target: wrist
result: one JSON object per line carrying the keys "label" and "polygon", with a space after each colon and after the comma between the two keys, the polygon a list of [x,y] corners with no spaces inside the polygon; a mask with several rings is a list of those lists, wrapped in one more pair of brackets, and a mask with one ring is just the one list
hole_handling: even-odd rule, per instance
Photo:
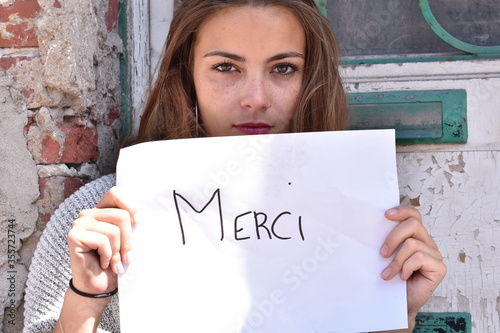
{"label": "wrist", "polygon": [[75,333],[86,332],[96,332],[98,326],[101,320],[104,311],[111,297],[103,298],[89,298],[80,296],[68,288],[65,294],[64,302],[61,311],[59,319],[64,332],[71,332]]}
{"label": "wrist", "polygon": [[109,276],[105,274],[94,275],[90,275],[89,273],[84,274],[80,274],[73,272],[71,279],[68,282],[68,286],[73,289],[70,284],[72,284],[74,288],[84,294],[93,295],[111,293],[117,289],[118,285],[118,280],[116,275],[111,275]]}
{"label": "wrist", "polygon": [[408,314],[408,332],[413,332],[414,329],[416,324],[416,316],[418,312],[417,312],[413,314]]}
{"label": "wrist", "polygon": [[114,295],[118,292],[118,287],[113,290],[109,292],[93,294],[85,292],[75,287],[73,283],[73,279],[71,278],[69,282],[69,286],[71,290],[72,291],[77,294],[83,297],[97,299],[110,297]]}

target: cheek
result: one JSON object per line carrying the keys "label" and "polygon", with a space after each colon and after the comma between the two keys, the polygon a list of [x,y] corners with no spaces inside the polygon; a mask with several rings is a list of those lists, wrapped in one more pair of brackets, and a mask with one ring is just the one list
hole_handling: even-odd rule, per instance
{"label": "cheek", "polygon": [[232,102],[230,98],[231,94],[228,88],[215,83],[212,81],[208,81],[209,84],[197,87],[197,100],[201,118],[205,125],[209,127],[216,126],[222,122],[223,123],[231,109]]}
{"label": "cheek", "polygon": [[209,113],[213,114],[216,116],[219,114],[224,114],[228,110],[232,109],[232,105],[234,104],[235,96],[235,89],[234,85],[222,84],[214,80],[207,80],[204,84],[196,87],[197,97],[200,110],[205,110]]}
{"label": "cheek", "polygon": [[281,102],[282,106],[281,111],[281,117],[283,120],[282,124],[283,128],[280,131],[286,132],[290,132],[291,123],[295,113],[298,100],[301,90],[301,86],[299,85],[294,87],[287,90],[281,94],[282,98]]}
{"label": "cheek", "polygon": [[279,97],[279,102],[282,106],[281,109],[284,115],[288,116],[288,118],[291,118],[296,108],[296,106],[301,89],[301,85],[294,85],[294,86],[280,92]]}

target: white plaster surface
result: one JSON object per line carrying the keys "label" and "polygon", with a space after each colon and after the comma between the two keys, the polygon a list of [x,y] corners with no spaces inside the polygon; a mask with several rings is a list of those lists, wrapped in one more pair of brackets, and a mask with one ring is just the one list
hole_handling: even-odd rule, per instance
{"label": "white plaster surface", "polygon": [[472,316],[474,332],[500,332],[500,316],[497,308],[500,296],[500,169],[497,162],[500,158],[500,151],[467,151],[463,152],[398,153],[398,169],[401,194],[405,196],[404,203],[409,203],[409,199],[419,202],[424,223],[438,245],[448,267],[448,274],[423,310],[439,312],[469,312]]}
{"label": "white plaster surface", "polygon": [[[11,87],[14,83],[12,75],[0,75],[0,108],[1,112],[0,129],[0,292],[0,331],[8,333],[3,329],[4,321],[12,320],[12,326],[18,329],[21,322],[19,318],[21,312],[17,309],[22,302],[24,285],[27,277],[27,260],[21,260],[19,255],[23,240],[33,233],[38,215],[38,211],[34,203],[38,196],[38,181],[35,163],[26,148],[26,141],[24,136],[23,129],[27,122],[20,93]],[[12,304],[16,307],[15,312],[2,311]]]}

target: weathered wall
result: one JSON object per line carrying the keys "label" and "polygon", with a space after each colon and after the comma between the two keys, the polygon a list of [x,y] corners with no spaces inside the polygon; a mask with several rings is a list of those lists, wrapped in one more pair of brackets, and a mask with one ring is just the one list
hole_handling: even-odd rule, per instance
{"label": "weathered wall", "polygon": [[473,61],[395,64],[349,67],[344,69],[347,89],[358,92],[404,90],[465,89],[467,94],[469,141],[465,144],[398,146],[398,168],[401,196],[404,204],[413,205],[421,211],[425,224],[441,250],[448,268],[447,276],[423,310],[434,312],[471,312],[473,332],[478,333],[500,332],[500,164],[500,94],[500,60]]}
{"label": "weathered wall", "polygon": [[426,308],[430,311],[447,312],[467,312],[472,314],[474,332],[500,332],[499,318],[500,276],[499,268],[500,256],[498,252],[500,248],[500,169],[497,163],[500,157],[500,151],[464,151],[459,152],[411,153],[400,154],[398,159],[401,178],[402,192],[406,194],[406,199],[412,199],[424,215],[428,228],[446,259],[448,274],[442,285]]}
{"label": "weathered wall", "polygon": [[119,72],[119,58],[122,45],[117,33],[118,0],[83,0],[77,1],[55,0],[0,0],[0,232],[0,332],[20,332],[22,327],[22,303],[24,286],[31,257],[42,230],[58,204],[83,184],[99,176],[113,171],[117,152],[120,109]]}

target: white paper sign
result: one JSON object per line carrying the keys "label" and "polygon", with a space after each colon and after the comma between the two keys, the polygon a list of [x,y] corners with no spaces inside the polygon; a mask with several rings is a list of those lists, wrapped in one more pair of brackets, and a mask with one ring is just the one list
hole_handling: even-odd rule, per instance
{"label": "white paper sign", "polygon": [[398,277],[386,283],[379,275],[389,262],[379,256],[379,250],[385,238],[396,223],[384,219],[384,211],[399,204],[395,156],[394,130],[307,133],[173,140],[141,144],[121,150],[117,171],[117,183],[132,195],[139,209],[137,220],[139,224],[133,233],[134,261],[119,279],[121,332],[226,333],[261,333],[354,332],[406,328],[406,285]]}

